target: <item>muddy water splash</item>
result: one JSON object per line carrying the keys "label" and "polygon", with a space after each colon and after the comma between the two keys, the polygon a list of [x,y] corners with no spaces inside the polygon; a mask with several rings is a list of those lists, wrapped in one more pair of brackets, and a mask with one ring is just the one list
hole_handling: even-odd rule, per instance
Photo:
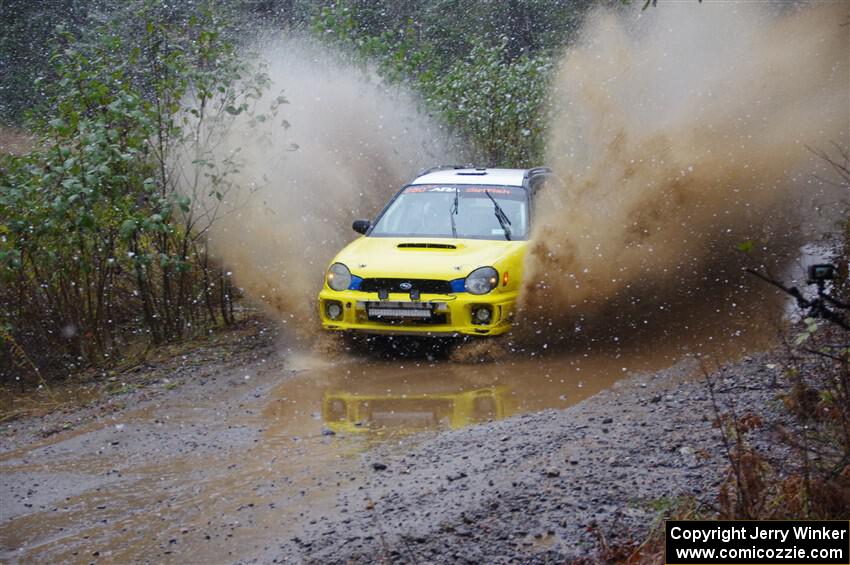
{"label": "muddy water splash", "polygon": [[[754,241],[754,257],[766,267],[777,267],[797,254],[801,228],[809,219],[813,201],[828,200],[827,186],[813,179],[820,164],[806,147],[824,147],[832,141],[848,143],[848,23],[850,10],[846,2],[823,2],[802,9],[743,3],[669,3],[643,14],[600,12],[591,17],[578,44],[567,51],[555,80],[556,117],[549,146],[549,160],[565,184],[542,190],[544,201],[530,248],[523,302],[526,318],[533,329],[554,328],[564,338],[592,325],[644,327],[660,320],[663,326],[682,320],[695,302],[704,302],[713,288],[742,288],[741,265],[754,259],[735,252],[735,243]],[[721,309],[747,299],[739,295],[714,298]]]}
{"label": "muddy water splash", "polygon": [[291,326],[307,331],[317,326],[314,303],[326,266],[335,253],[356,235],[351,230],[352,219],[371,218],[399,187],[425,166],[456,161],[448,155],[449,139],[438,123],[420,113],[412,96],[397,88],[390,89],[369,76],[367,72],[341,62],[340,57],[305,40],[283,39],[262,50],[261,57],[268,61],[272,85],[259,108],[281,93],[289,102],[279,107],[279,116],[262,132],[245,124],[232,130],[217,151],[220,160],[233,154],[243,165],[234,182],[244,190],[256,190],[248,205],[240,204],[213,229],[210,239],[214,253],[232,269],[237,285]]}

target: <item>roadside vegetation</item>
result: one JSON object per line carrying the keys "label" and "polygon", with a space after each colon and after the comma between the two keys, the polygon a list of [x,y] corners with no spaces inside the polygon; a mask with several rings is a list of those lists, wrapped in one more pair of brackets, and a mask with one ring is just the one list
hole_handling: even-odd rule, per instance
{"label": "roadside vegetation", "polygon": [[254,102],[268,85],[263,70],[223,37],[224,23],[211,10],[202,10],[181,22],[167,22],[153,3],[142,3],[133,14],[133,24],[110,22],[77,35],[58,29],[50,62],[51,79],[36,83],[48,111],[31,118],[26,125],[36,137],[36,149],[26,155],[4,155],[0,161],[0,330],[3,345],[2,370],[21,385],[43,382],[42,375],[65,376],[85,367],[109,365],[120,360],[131,346],[172,342],[211,327],[234,322],[234,291],[227,272],[208,254],[203,235],[220,216],[223,200],[236,197],[227,177],[240,166],[235,158],[214,162],[209,151],[234,120],[259,120]]}
{"label": "roadside vegetation", "polygon": [[[450,2],[409,3],[389,10],[379,4],[361,1],[341,1],[322,8],[312,23],[313,31],[323,39],[339,46],[360,64],[372,66],[389,82],[411,85],[422,98],[424,107],[440,115],[444,121],[465,139],[482,164],[490,166],[529,167],[543,163],[549,115],[548,85],[558,51],[576,33],[586,7],[545,2],[531,4],[509,3],[507,10],[500,4],[474,3],[455,0]],[[461,19],[446,19],[446,13],[465,14]]]}

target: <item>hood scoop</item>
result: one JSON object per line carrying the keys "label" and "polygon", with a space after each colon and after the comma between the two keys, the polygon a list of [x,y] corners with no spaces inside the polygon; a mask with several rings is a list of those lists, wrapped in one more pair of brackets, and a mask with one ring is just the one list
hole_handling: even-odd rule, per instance
{"label": "hood scoop", "polygon": [[420,243],[401,243],[397,245],[397,249],[444,249],[451,250],[458,249],[456,245],[451,244],[437,243],[424,242]]}

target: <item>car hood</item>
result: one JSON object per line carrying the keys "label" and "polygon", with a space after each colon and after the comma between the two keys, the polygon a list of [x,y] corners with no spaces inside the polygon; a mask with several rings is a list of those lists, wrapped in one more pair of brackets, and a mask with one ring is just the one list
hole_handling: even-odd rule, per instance
{"label": "car hood", "polygon": [[502,241],[467,239],[373,237],[360,237],[342,250],[334,260],[348,266],[353,275],[363,278],[419,278],[449,280],[465,277],[476,268],[493,265],[502,257],[525,247],[527,241]]}

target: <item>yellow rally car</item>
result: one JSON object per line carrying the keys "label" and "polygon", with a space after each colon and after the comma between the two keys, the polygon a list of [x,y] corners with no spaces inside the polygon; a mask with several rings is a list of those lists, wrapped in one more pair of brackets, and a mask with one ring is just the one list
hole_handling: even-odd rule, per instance
{"label": "yellow rally car", "polygon": [[478,389],[455,392],[438,392],[414,394],[382,394],[374,395],[339,392],[326,392],[323,400],[322,413],[324,424],[333,431],[345,433],[361,433],[384,429],[393,430],[398,433],[412,432],[427,428],[456,429],[494,419],[502,419],[512,414],[515,410],[509,390],[506,386],[494,386]]}
{"label": "yellow rally car", "polygon": [[352,228],[363,235],[345,247],[332,261],[319,296],[319,311],[323,327],[328,330],[398,335],[455,336],[465,335],[488,336],[501,334],[509,330],[521,282],[523,264],[530,228],[533,194],[552,175],[549,168],[517,169],[453,168],[430,169],[401,189],[380,213],[374,224],[367,220],[356,220]]}

